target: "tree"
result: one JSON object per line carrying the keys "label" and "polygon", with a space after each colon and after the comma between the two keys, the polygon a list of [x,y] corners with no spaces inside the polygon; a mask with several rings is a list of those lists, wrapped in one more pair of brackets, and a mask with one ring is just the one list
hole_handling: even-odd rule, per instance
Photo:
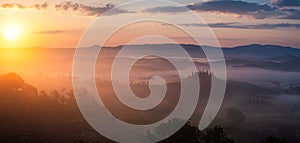
{"label": "tree", "polygon": [[30,85],[25,83],[22,89],[25,96],[37,96],[38,94],[38,90],[34,87]]}
{"label": "tree", "polygon": [[[173,135],[166,139],[160,142],[165,143],[176,143],[180,142],[185,143],[234,143],[233,139],[228,137],[221,126],[216,126],[212,128],[209,128],[203,131],[200,131],[197,127],[192,125],[188,122],[178,131]],[[156,130],[153,131],[155,132],[148,132],[148,134],[145,139],[149,142],[154,140],[150,140],[158,136],[164,136],[168,128],[172,128],[173,125],[178,123],[181,120],[177,119],[172,119],[174,120],[171,120],[167,123],[159,125]]]}
{"label": "tree", "polygon": [[14,73],[8,73],[10,74],[6,74],[1,77],[1,79],[0,83],[1,89],[10,90],[16,90],[22,88],[24,85],[24,80],[18,75]]}
{"label": "tree", "polygon": [[180,142],[185,143],[198,143],[200,142],[201,132],[197,127],[193,126],[188,122],[177,132],[175,134],[161,142],[164,143],[176,143]]}
{"label": "tree", "polygon": [[229,108],[227,108],[226,111],[226,117],[230,125],[230,126],[235,127],[240,127],[244,125],[246,120],[246,119],[245,115],[239,110],[231,107]]}
{"label": "tree", "polygon": [[227,137],[227,136],[222,127],[220,126],[214,126],[216,127],[205,129],[207,130],[203,133],[201,135],[200,140],[201,138],[201,143],[234,143],[234,140],[231,138]]}
{"label": "tree", "polygon": [[278,137],[277,137],[270,136],[266,138],[263,142],[264,143],[284,143],[287,141],[285,139],[281,139]]}

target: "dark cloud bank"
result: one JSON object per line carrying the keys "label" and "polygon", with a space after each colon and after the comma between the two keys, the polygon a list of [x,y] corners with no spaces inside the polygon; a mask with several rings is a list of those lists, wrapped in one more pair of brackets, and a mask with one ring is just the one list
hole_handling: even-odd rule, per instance
{"label": "dark cloud bank", "polygon": [[272,0],[269,2],[273,5],[276,5],[282,7],[296,7],[300,6],[300,0]]}
{"label": "dark cloud bank", "polygon": [[[194,11],[203,12],[220,13],[235,14],[241,16],[246,16],[251,17],[257,19],[274,18],[281,19],[289,19],[300,20],[300,11],[298,7],[300,7],[300,0],[270,0],[269,4],[263,4],[243,1],[233,0],[212,0],[205,2],[187,5],[182,7],[175,7],[171,6],[163,7],[157,7],[145,9],[144,8],[143,12],[157,13],[172,13],[185,12],[190,10]],[[81,4],[75,2],[69,1],[65,1],[55,5],[55,10],[63,12],[66,11],[70,11],[75,14],[81,16],[93,16],[112,15],[124,13],[132,13],[134,12],[115,8],[115,4],[108,4],[99,7]],[[28,9],[32,9],[43,10],[48,8],[48,3],[46,2],[42,4],[28,5],[24,5],[17,3],[4,3],[0,5],[0,8],[11,8]]]}
{"label": "dark cloud bank", "polygon": [[257,19],[273,18],[284,19],[300,19],[300,10],[294,9],[290,6],[297,7],[299,6],[299,0],[274,0],[270,1],[271,5],[266,4],[252,3],[244,1],[228,0],[213,0],[215,1],[210,1],[189,5],[182,7],[174,7],[170,6],[166,7],[157,7],[148,9],[144,9],[143,12],[160,13],[172,13],[185,12],[190,10],[195,11],[202,12],[223,13],[232,14],[236,14],[242,16],[246,16],[251,17]]}
{"label": "dark cloud bank", "polygon": [[245,29],[269,29],[286,28],[291,28],[300,29],[300,24],[283,23],[273,24],[266,24],[248,25],[241,25],[241,24],[237,22],[234,22],[230,23],[218,23],[206,24],[192,23],[180,24],[183,26],[201,27],[206,27],[208,26],[212,28],[228,28]]}

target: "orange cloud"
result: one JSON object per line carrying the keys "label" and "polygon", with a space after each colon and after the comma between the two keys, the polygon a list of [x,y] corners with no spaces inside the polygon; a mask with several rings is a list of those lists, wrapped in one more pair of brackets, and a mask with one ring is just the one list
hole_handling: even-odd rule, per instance
{"label": "orange cloud", "polygon": [[48,7],[48,3],[46,2],[42,4],[27,5],[29,6],[25,5],[24,5],[17,3],[5,3],[1,5],[0,4],[0,8],[17,8],[22,10],[25,9],[33,9],[42,10],[47,8]]}

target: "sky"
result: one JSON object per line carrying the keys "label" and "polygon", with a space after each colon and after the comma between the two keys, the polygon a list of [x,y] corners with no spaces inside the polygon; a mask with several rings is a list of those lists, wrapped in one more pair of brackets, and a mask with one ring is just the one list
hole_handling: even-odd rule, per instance
{"label": "sky", "polygon": [[[56,48],[76,48],[87,29],[92,27],[91,31],[95,31],[92,39],[83,41],[80,46],[89,46],[102,43],[94,41],[102,41],[106,39],[107,33],[119,29],[121,23],[132,20],[145,18],[158,19],[167,19],[181,28],[190,31],[198,31],[202,29],[210,28],[216,37],[222,47],[231,47],[249,44],[273,44],[300,48],[300,0],[174,0],[171,2],[155,0],[151,1],[133,2],[130,0],[79,0],[70,1],[54,0],[49,2],[42,0],[27,0],[23,1],[9,0],[0,0],[0,47],[4,48],[11,47],[33,47]],[[111,39],[108,45],[113,46],[128,44],[131,39],[138,36],[147,35],[148,29],[156,31],[163,36],[171,37],[178,42],[187,44],[189,43],[194,44],[190,37],[183,33],[178,32],[167,27],[171,24],[157,23],[153,22],[152,24],[147,23],[142,26],[135,27],[123,25],[126,28],[120,34]],[[206,45],[210,45],[209,38],[200,33],[193,36],[202,40],[201,44]],[[139,44],[164,43],[164,41],[154,40],[153,39],[136,42]],[[196,19],[193,14],[200,16],[203,20]],[[140,35],[136,33],[144,33]],[[90,26],[94,24],[98,25]]]}

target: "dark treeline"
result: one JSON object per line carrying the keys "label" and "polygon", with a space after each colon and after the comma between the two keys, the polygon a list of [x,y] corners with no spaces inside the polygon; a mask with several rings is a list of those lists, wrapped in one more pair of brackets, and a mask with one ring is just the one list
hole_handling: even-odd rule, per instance
{"label": "dark treeline", "polygon": [[[11,143],[16,143],[20,142],[25,143],[52,142],[64,143],[77,142],[83,143],[88,142],[112,142],[100,135],[90,127],[81,114],[78,107],[74,96],[73,91],[63,90],[54,90],[49,93],[42,91],[39,92],[34,86],[27,84],[18,74],[11,73],[0,76],[0,138],[0,142]],[[207,143],[230,143],[237,142],[234,138],[230,137],[231,132],[238,132],[238,129],[231,127],[231,128],[215,125],[203,131],[199,131],[197,127],[194,126],[189,122],[181,129],[178,132],[162,142]],[[245,116],[238,110],[231,108],[227,110],[229,116],[233,117],[231,122],[227,124],[234,124],[231,126],[239,127],[244,126]],[[286,140],[276,137],[270,136],[266,136],[260,141],[264,143],[282,143]],[[208,74],[207,78],[211,76],[208,73],[199,72],[200,77]],[[149,134],[150,137],[160,132]],[[134,86],[138,86],[136,82]]]}
{"label": "dark treeline", "polygon": [[89,141],[108,142],[109,140],[102,137],[88,125],[85,121],[78,108],[72,91],[62,91],[54,90],[48,94],[44,91],[38,92],[36,88],[24,82],[23,78],[13,73],[11,73],[1,76],[0,81],[0,124],[1,122],[0,131],[0,142],[10,143],[23,142],[21,143],[48,142],[74,142],[78,140]]}

